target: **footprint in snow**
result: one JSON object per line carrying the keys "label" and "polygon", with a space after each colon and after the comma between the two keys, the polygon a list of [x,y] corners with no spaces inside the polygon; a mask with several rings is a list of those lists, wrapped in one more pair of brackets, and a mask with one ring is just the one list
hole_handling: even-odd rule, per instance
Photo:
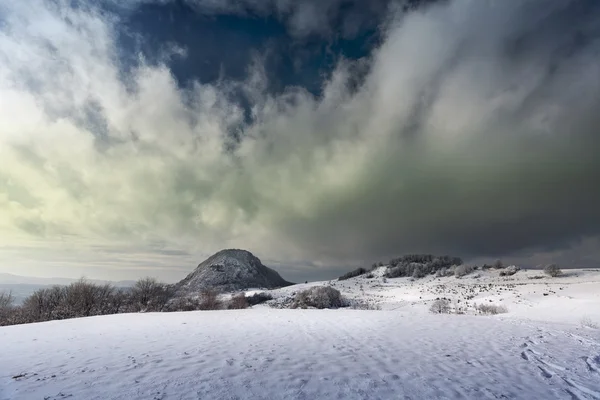
{"label": "footprint in snow", "polygon": [[552,378],[553,375],[547,370],[540,366],[537,367],[540,369],[542,377],[548,379]]}

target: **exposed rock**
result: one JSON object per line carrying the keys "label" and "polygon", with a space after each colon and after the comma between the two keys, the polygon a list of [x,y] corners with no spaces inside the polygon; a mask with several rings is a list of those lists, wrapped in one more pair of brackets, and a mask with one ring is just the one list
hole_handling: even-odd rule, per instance
{"label": "exposed rock", "polygon": [[230,292],[253,288],[273,289],[293,284],[286,281],[275,271],[263,265],[260,260],[251,253],[245,250],[229,249],[220,251],[201,263],[192,273],[175,285],[175,297],[185,297],[197,295],[202,291],[209,288],[222,292]]}

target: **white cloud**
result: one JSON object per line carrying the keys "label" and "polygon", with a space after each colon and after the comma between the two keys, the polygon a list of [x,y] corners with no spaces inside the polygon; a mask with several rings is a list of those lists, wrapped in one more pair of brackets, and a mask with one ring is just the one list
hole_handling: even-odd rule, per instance
{"label": "white cloud", "polygon": [[[545,240],[564,242],[600,217],[591,202],[599,199],[598,189],[588,187],[583,180],[598,177],[598,163],[590,148],[598,141],[593,134],[600,91],[597,35],[566,58],[545,38],[526,31],[533,17],[516,5],[459,0],[393,20],[381,47],[375,51],[365,84],[356,92],[349,89],[349,65],[341,63],[319,99],[298,87],[276,97],[264,91],[266,77],[257,61],[246,82],[199,83],[186,91],[177,86],[166,61],[174,54],[185,57],[185,51],[172,44],[160,66],[143,63],[129,74],[122,74],[115,38],[116,18],[91,7],[69,8],[66,2],[14,2],[4,6],[4,23],[0,36],[0,235],[4,243],[23,248],[33,243],[47,255],[53,241],[77,237],[77,248],[128,243],[143,253],[157,240],[199,255],[232,246],[248,248],[264,258],[293,261],[316,259],[323,265],[346,263],[407,251],[503,252],[536,245]],[[254,122],[245,124],[242,109],[228,96],[234,88],[243,88],[253,101]],[[527,223],[519,243],[485,243]],[[243,138],[235,151],[225,151],[232,130],[243,130]],[[510,44],[528,47],[522,54],[511,54]],[[564,207],[577,207],[579,214],[569,216]],[[594,28],[599,24],[581,15],[582,21]]]}

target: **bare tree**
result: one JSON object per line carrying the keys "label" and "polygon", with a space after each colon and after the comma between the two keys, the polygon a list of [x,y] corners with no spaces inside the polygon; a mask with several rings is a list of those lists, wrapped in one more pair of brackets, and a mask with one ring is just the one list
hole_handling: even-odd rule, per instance
{"label": "bare tree", "polygon": [[12,292],[0,292],[0,326],[9,325],[11,322],[11,318],[13,311],[14,296],[12,296]]}
{"label": "bare tree", "polygon": [[53,286],[55,287],[39,289],[30,295],[24,302],[22,307],[24,322],[37,322],[69,317],[69,312],[62,307],[65,294],[64,288],[59,286]]}
{"label": "bare tree", "polygon": [[109,285],[104,285],[100,286],[89,282],[82,278],[80,280],[71,284],[64,289],[65,294],[64,299],[64,306],[69,317],[84,317],[104,314],[103,306],[108,300],[114,289]]}
{"label": "bare tree", "polygon": [[132,306],[134,307],[134,311],[162,311],[168,301],[170,296],[170,292],[165,284],[158,282],[155,278],[147,277],[137,281],[131,291]]}
{"label": "bare tree", "polygon": [[7,309],[13,306],[14,298],[12,294],[13,293],[9,291],[8,293],[4,292],[0,292],[0,310]]}
{"label": "bare tree", "polygon": [[130,303],[130,297],[128,291],[125,289],[121,288],[119,289],[114,289],[107,303],[104,307],[106,314],[115,314],[129,311]]}

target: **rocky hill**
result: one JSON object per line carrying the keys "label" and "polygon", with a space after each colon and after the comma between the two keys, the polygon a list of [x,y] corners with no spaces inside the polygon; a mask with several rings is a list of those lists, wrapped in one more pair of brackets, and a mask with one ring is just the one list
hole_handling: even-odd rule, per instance
{"label": "rocky hill", "polygon": [[227,249],[218,252],[200,264],[192,273],[175,285],[176,297],[192,296],[199,293],[204,289],[211,288],[221,292],[229,292],[252,288],[258,288],[271,289],[291,285],[292,283],[286,281],[275,271],[263,265],[261,261],[251,253],[245,250]]}

